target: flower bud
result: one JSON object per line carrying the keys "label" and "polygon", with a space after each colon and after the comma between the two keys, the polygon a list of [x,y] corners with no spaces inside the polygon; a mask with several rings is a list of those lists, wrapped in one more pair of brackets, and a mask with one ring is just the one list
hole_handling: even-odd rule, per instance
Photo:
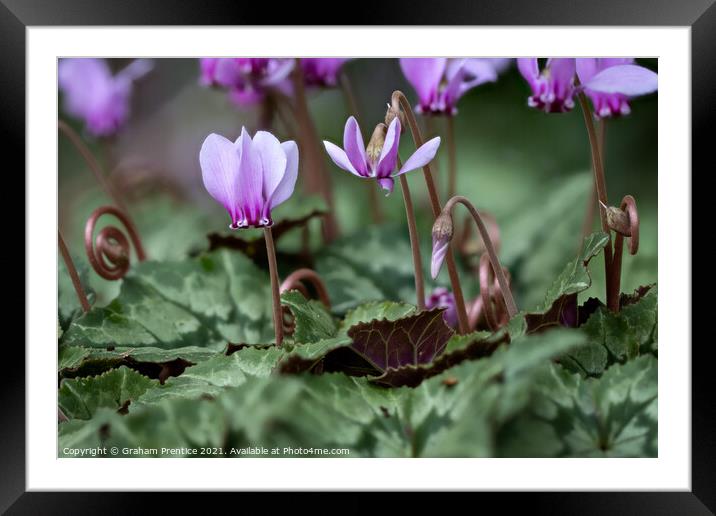
{"label": "flower bud", "polygon": [[608,227],[626,237],[631,237],[631,226],[629,216],[625,211],[619,208],[610,206],[605,208]]}
{"label": "flower bud", "polygon": [[431,275],[434,280],[437,276],[449,249],[449,247],[453,234],[453,222],[449,211],[443,211],[437,218],[433,226],[432,233],[433,248],[432,252],[431,269]]}
{"label": "flower bud", "polygon": [[400,110],[399,106],[394,107],[388,104],[388,108],[385,117],[385,125],[389,126],[390,124],[397,116],[401,125],[401,134],[405,129],[405,114]]}

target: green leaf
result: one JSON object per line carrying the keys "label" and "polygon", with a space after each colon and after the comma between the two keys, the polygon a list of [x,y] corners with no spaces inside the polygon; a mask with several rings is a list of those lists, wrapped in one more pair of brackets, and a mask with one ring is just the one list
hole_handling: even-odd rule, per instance
{"label": "green leaf", "polygon": [[528,331],[533,332],[549,326],[560,325],[577,326],[577,294],[587,289],[591,284],[591,279],[588,268],[589,261],[601,251],[609,240],[608,234],[599,232],[585,238],[581,251],[575,260],[566,266],[562,272],[548,289],[542,302],[535,310],[527,313],[525,317],[528,325]]}
{"label": "green leaf", "polygon": [[124,366],[98,376],[85,378],[63,380],[60,386],[58,401],[59,407],[69,419],[90,419],[99,407],[119,409],[124,407],[126,403],[131,401],[158,383]]}
{"label": "green leaf", "polygon": [[654,286],[639,300],[622,308],[619,313],[613,313],[605,307],[599,307],[581,327],[589,337],[589,345],[568,356],[579,366],[579,370],[591,376],[599,375],[611,364],[615,362],[622,362],[634,358],[643,352],[651,351],[652,336],[657,324],[657,288]]}
{"label": "green leaf", "polygon": [[61,371],[65,369],[76,369],[90,353],[89,349],[77,346],[60,346],[58,353],[58,370]]}
{"label": "green leaf", "polygon": [[[584,378],[555,365],[539,377],[534,398],[529,408],[502,431],[498,440],[500,455],[519,457],[548,456],[569,457],[657,457],[657,360],[647,354],[625,364],[617,364],[607,369],[601,378]],[[525,435],[531,435],[532,439],[525,439]]]}
{"label": "green leaf", "polygon": [[340,326],[340,333],[347,333],[350,328],[361,323],[365,323],[377,320],[393,321],[410,316],[416,312],[416,306],[405,303],[400,303],[388,301],[375,301],[361,304],[347,313]]}
{"label": "green leaf", "polygon": [[295,321],[295,329],[293,334],[293,338],[296,343],[304,344],[317,342],[322,339],[326,339],[332,337],[337,332],[337,327],[335,322],[323,304],[314,300],[307,300],[298,290],[292,290],[281,294],[281,303],[290,309]]}
{"label": "green leaf", "polygon": [[219,350],[225,347],[227,342],[269,342],[273,334],[272,330],[269,283],[267,275],[242,254],[223,250],[180,262],[144,262],[136,265],[123,281],[119,296],[106,307],[95,308],[72,323],[64,335],[63,342],[70,345],[80,345],[97,348],[116,346],[172,349],[180,347],[197,346]]}

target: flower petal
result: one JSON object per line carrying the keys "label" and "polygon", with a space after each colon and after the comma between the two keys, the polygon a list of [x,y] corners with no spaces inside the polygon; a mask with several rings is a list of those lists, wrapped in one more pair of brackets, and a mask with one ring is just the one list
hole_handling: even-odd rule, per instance
{"label": "flower petal", "polygon": [[518,69],[521,74],[530,85],[538,78],[539,74],[539,69],[538,62],[537,58],[517,58],[517,65]]}
{"label": "flower petal", "polygon": [[367,176],[367,161],[364,141],[360,131],[359,125],[356,119],[351,115],[345,124],[344,133],[344,146],[345,152],[349,160],[353,167],[360,175]]}
{"label": "flower petal", "polygon": [[210,195],[225,207],[231,216],[232,224],[236,224],[240,216],[238,197],[238,189],[239,153],[234,143],[220,135],[212,133],[203,142],[199,156],[200,166],[202,170],[202,177],[204,185]]}
{"label": "flower petal", "polygon": [[383,189],[387,191],[386,196],[390,195],[392,193],[394,186],[394,181],[393,179],[389,177],[384,177],[386,178],[378,178],[377,180],[379,184]]}
{"label": "flower petal", "polygon": [[657,90],[658,86],[658,75],[654,72],[646,68],[636,65],[617,65],[605,69],[597,74],[590,80],[584,84],[584,88],[604,93],[618,93],[629,96],[636,96],[651,93]]}
{"label": "flower petal", "polygon": [[413,153],[394,176],[396,176],[422,167],[431,161],[434,157],[440,145],[441,141],[441,137],[435,137],[424,144]]}
{"label": "flower petal", "polygon": [[387,130],[382,150],[375,169],[375,176],[379,178],[389,177],[396,167],[400,140],[401,126],[397,116],[391,122]]}
{"label": "flower petal", "polygon": [[242,127],[242,133],[235,143],[240,153],[238,176],[239,205],[243,213],[246,222],[249,226],[258,225],[263,212],[264,203],[263,190],[263,179],[261,158],[258,152],[254,149],[252,141],[245,128]]}
{"label": "flower petal", "polygon": [[594,58],[576,58],[576,70],[580,83],[584,84],[590,80],[599,71],[598,66],[598,60]]}
{"label": "flower petal", "polygon": [[294,190],[297,178],[299,158],[299,152],[297,144],[293,141],[281,142],[281,147],[287,158],[285,173],[280,182],[276,187],[271,195],[269,205],[270,209],[286,201],[292,194]]}
{"label": "flower petal", "polygon": [[571,91],[573,87],[575,72],[576,74],[576,60],[573,58],[551,58],[548,64],[552,89],[557,99],[563,99],[567,100],[571,98]]}
{"label": "flower petal", "polygon": [[447,59],[443,58],[401,58],[400,65],[404,75],[414,88],[419,98],[420,104],[427,106],[433,101],[437,93],[439,85],[446,68],[447,63]]}
{"label": "flower petal", "polygon": [[338,167],[360,177],[365,177],[358,173],[350,162],[344,150],[332,143],[324,140],[325,149],[332,160]]}
{"label": "flower petal", "polygon": [[255,152],[258,156],[262,166],[263,188],[263,198],[266,200],[270,198],[283,178],[286,171],[287,157],[278,139],[270,133],[265,131],[257,131],[253,138],[252,147]]}
{"label": "flower petal", "polygon": [[448,238],[440,239],[433,237],[433,244],[431,262],[431,275],[434,280],[438,275],[448,251],[450,242]]}

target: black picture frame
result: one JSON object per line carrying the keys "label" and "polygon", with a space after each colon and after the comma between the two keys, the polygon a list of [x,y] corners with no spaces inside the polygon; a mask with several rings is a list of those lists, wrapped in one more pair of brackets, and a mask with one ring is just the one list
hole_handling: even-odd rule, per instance
{"label": "black picture frame", "polygon": [[[712,143],[707,131],[714,122],[716,99],[716,52],[713,36],[716,32],[716,7],[713,0],[632,0],[628,2],[613,0],[520,0],[481,2],[466,0],[436,3],[395,0],[389,2],[370,0],[361,2],[352,19],[347,19],[347,10],[334,11],[329,5],[306,8],[305,2],[283,3],[280,9],[270,3],[248,3],[229,0],[187,0],[182,2],[162,0],[0,0],[0,120],[4,142],[19,158],[18,168],[24,166],[25,110],[26,27],[40,25],[226,25],[303,23],[316,25],[322,23],[308,17],[307,12],[343,12],[333,23],[388,25],[571,25],[691,26],[692,116],[692,160],[695,165],[710,163]],[[578,514],[713,514],[716,509],[716,431],[709,370],[710,342],[707,346],[692,346],[692,491],[663,493],[536,493],[501,496],[499,501],[501,512],[527,502],[531,512]],[[127,496],[120,493],[25,493],[25,350],[15,343],[4,348],[13,367],[4,367],[0,392],[3,423],[0,428],[0,510],[13,514],[51,514],[142,513],[147,507],[146,495]],[[165,511],[185,504],[184,497],[176,493],[160,494]],[[344,506],[363,510],[374,505],[354,494],[356,502]],[[690,327],[680,345],[689,345]]]}

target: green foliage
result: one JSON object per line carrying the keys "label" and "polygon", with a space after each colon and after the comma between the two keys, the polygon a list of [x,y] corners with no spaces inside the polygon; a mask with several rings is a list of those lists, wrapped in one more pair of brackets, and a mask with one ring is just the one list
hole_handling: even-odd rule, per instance
{"label": "green foliage", "polygon": [[557,366],[553,366],[539,377],[530,408],[508,425],[501,433],[498,440],[499,455],[518,457],[546,456],[569,457],[657,457],[657,360],[647,355],[626,363],[613,365],[598,379],[581,377]]}
{"label": "green foliage", "polygon": [[[453,335],[438,310],[418,312],[412,304],[381,300],[358,303],[338,322],[319,301],[305,299],[297,290],[283,293],[282,302],[295,320],[295,331],[282,348],[259,343],[271,340],[270,302],[266,275],[240,252],[222,249],[178,262],[145,262],[134,267],[114,301],[72,321],[62,337],[58,368],[62,378],[58,406],[70,420],[60,425],[60,449],[117,445],[121,456],[133,456],[137,447],[163,449],[155,456],[190,456],[188,448],[221,447],[226,456],[246,456],[229,451],[251,447],[280,448],[287,443],[322,448],[348,448],[352,457],[476,457],[501,455],[550,456],[626,456],[655,454],[655,368],[645,365],[656,350],[656,287],[631,297],[617,316],[598,307],[583,327],[551,329],[563,314],[562,302],[589,287],[588,261],[604,247],[605,236],[597,233],[586,240],[583,251],[554,281],[537,313],[519,314],[500,332]],[[540,320],[539,333],[530,327],[536,316]],[[574,370],[602,376],[585,379]],[[602,365],[600,353],[610,356]]]}
{"label": "green foliage", "polygon": [[246,257],[239,253],[220,250],[179,262],[144,262],[136,265],[133,270],[123,281],[120,293],[108,306],[94,308],[88,313],[74,320],[62,337],[65,344],[99,348],[111,346],[169,348],[197,346],[219,350],[226,346],[226,342],[266,342],[272,338],[269,283],[267,274],[259,269]]}
{"label": "green foliage", "polygon": [[332,337],[337,332],[337,327],[335,322],[323,304],[314,300],[308,300],[299,292],[294,290],[285,292],[281,295],[281,303],[289,308],[294,318],[295,326],[293,337],[295,341],[304,344],[316,342],[320,340]]}
{"label": "green foliage", "polygon": [[126,403],[135,399],[156,383],[158,383],[126,367],[122,366],[99,376],[93,377],[63,380],[60,386],[58,400],[59,407],[69,419],[90,419],[99,408],[106,408],[121,409]]}
{"label": "green foliage", "polygon": [[589,337],[589,345],[568,356],[578,366],[577,370],[581,371],[588,375],[595,376],[601,374],[607,366],[617,362],[624,362],[645,353],[656,350],[656,342],[655,337],[657,318],[657,287],[654,286],[639,300],[622,308],[616,315],[604,307],[599,307],[590,317],[582,327]]}

